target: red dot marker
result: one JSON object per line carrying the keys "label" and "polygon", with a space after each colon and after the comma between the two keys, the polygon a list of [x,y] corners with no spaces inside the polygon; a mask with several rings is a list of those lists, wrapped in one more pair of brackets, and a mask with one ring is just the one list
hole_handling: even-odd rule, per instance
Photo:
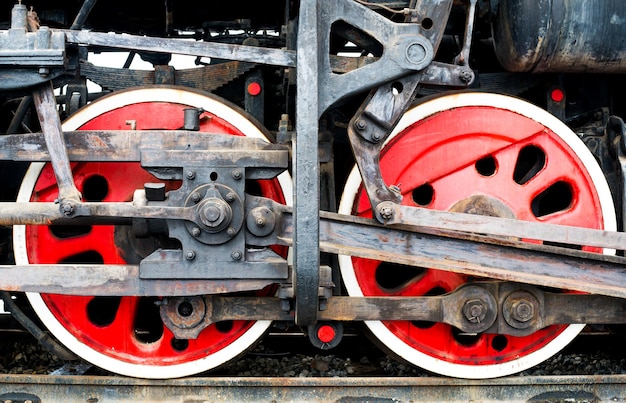
{"label": "red dot marker", "polygon": [[255,96],[259,95],[261,92],[261,86],[259,83],[255,82],[250,82],[247,87],[247,91],[250,95]]}
{"label": "red dot marker", "polygon": [[317,332],[317,336],[320,341],[324,343],[329,343],[335,338],[336,334],[335,329],[330,325],[323,325],[318,328]]}
{"label": "red dot marker", "polygon": [[560,89],[558,88],[556,88],[552,90],[550,94],[551,100],[556,103],[562,102],[564,100],[565,96],[564,92]]}

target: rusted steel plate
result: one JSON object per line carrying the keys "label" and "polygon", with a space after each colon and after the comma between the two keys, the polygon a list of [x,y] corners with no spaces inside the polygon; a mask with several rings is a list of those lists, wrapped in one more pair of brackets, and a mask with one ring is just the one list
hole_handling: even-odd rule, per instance
{"label": "rusted steel plate", "polygon": [[470,401],[493,402],[583,402],[622,401],[626,395],[626,375],[538,377],[514,377],[480,381],[440,378],[273,378],[235,378],[229,377],[191,378],[175,380],[156,381],[116,377],[29,375],[5,375],[0,377],[0,400],[7,401],[13,396],[29,394],[33,401],[52,402],[80,401],[85,402],[114,402],[118,403],[144,401],[157,402],[206,402],[210,401],[283,402],[408,402],[412,401],[429,402],[465,402]]}

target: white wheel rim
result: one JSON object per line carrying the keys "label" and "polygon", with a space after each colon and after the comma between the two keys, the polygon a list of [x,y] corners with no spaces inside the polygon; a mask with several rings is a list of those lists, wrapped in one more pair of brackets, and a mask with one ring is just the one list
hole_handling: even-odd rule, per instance
{"label": "white wheel rim", "polygon": [[[44,325],[62,343],[77,355],[99,367],[123,375],[146,378],[161,379],[187,376],[210,370],[226,363],[242,354],[264,335],[272,321],[257,321],[236,340],[220,350],[204,358],[179,364],[159,366],[137,364],[121,361],[104,354],[82,343],[59,322],[38,293],[25,293],[33,309]],[[136,103],[151,102],[170,102],[202,108],[227,121],[247,136],[267,140],[266,136],[253,124],[233,108],[217,100],[202,94],[174,88],[159,88],[137,89],[114,94],[105,97],[72,115],[63,125],[63,130],[76,130],[85,123],[107,111]],[[45,163],[32,163],[28,169],[17,196],[17,202],[28,202]],[[14,226],[13,241],[16,264],[20,265],[29,264],[26,241],[26,226]],[[284,171],[277,179],[284,194],[287,206],[292,204],[292,184],[290,175]]]}
{"label": "white wheel rim", "polygon": [[[574,133],[565,124],[549,113],[523,100],[502,95],[485,93],[461,93],[433,99],[408,110],[385,143],[387,143],[414,123],[440,112],[457,108],[471,106],[481,106],[492,107],[511,111],[534,120],[550,129],[565,141],[582,161],[591,178],[599,197],[606,230],[615,231],[617,226],[614,206],[608,185],[601,170],[592,154]],[[483,379],[510,375],[532,367],[544,361],[564,348],[583,330],[584,324],[570,325],[544,347],[529,354],[505,363],[477,366],[448,362],[426,354],[414,349],[394,334],[380,321],[365,321],[366,325],[374,336],[379,340],[394,354],[415,365],[436,373],[448,376],[473,379]],[[339,206],[339,213],[350,215],[362,182],[356,166],[348,177]],[[351,256],[340,255],[339,261],[342,277],[348,294],[352,296],[364,296],[357,279]],[[604,254],[614,254],[615,250],[604,250]]]}

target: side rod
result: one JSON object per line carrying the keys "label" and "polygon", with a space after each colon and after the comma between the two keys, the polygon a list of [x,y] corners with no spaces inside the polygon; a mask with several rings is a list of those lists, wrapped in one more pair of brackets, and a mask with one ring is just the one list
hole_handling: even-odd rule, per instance
{"label": "side rod", "polygon": [[[369,219],[322,212],[319,224],[320,251],[339,254],[341,259],[348,259],[353,256],[419,267],[438,269],[484,278],[490,278],[622,298],[626,298],[626,258],[542,245],[503,240],[498,243],[486,243],[479,237],[468,235],[456,234],[457,238],[417,232],[414,227],[394,228],[381,225]],[[135,279],[136,271],[128,269],[122,272],[113,270],[118,266],[102,265],[56,265],[18,266],[0,266],[0,289],[19,291],[31,291],[91,295],[114,295],[114,291],[97,288],[104,282],[126,282],[125,295],[150,295],[146,288],[150,283],[146,280]],[[277,229],[278,237],[267,242],[294,245],[293,216],[288,211],[283,213]],[[161,280],[170,284],[155,295],[192,295],[174,280]],[[178,214],[178,219],[189,219],[194,216],[185,210],[177,212],[176,208],[158,210],[152,213],[152,217]],[[44,221],[54,214],[61,215],[52,203],[32,203],[33,207],[47,207],[48,212],[43,211],[39,218]],[[132,212],[133,206],[120,204],[121,210],[117,211],[111,206],[102,210],[102,217],[116,216],[116,212]],[[56,287],[49,289],[46,280],[56,276],[66,282],[55,281]],[[195,288],[196,295],[208,293],[199,286]],[[33,273],[31,277],[24,276],[26,272]],[[75,274],[68,277],[70,270]],[[141,207],[149,211],[151,207]],[[15,203],[5,203],[9,206]]]}

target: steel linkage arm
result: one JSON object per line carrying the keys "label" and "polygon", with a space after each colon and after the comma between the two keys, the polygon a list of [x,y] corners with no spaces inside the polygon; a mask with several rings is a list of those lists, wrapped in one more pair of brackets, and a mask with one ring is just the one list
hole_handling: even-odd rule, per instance
{"label": "steel linkage arm", "polygon": [[[321,251],[349,256],[355,256],[419,267],[430,267],[475,276],[578,291],[626,299],[626,257],[605,255],[551,246],[520,242],[507,239],[487,238],[465,233],[433,234],[413,226],[384,226],[367,219],[330,213],[321,213],[319,236]],[[82,265],[27,265],[23,266],[0,266],[0,289],[84,295],[196,295],[224,292],[215,285],[224,283],[219,277],[211,281],[199,280],[197,284],[187,280],[157,279],[140,279],[136,266]],[[252,214],[254,207],[261,204],[275,215],[275,232],[247,238],[250,245],[263,246],[275,244],[294,245],[294,220],[289,208],[270,202],[263,204],[259,201],[246,206],[247,214]],[[111,203],[88,203],[92,211],[99,211],[102,218],[137,216],[148,218],[169,216],[169,219],[193,219],[184,208],[140,207]],[[43,217],[40,221],[56,222],[51,217],[70,221],[51,203],[24,203],[22,211],[14,211],[13,223],[39,223],[37,217]],[[3,208],[16,204],[8,203],[0,205],[5,223],[10,218]],[[231,281],[230,287],[237,287],[238,281]],[[97,216],[91,216],[93,223],[98,223]],[[588,230],[596,235],[602,231]],[[277,280],[268,279],[267,284]],[[518,222],[522,227],[526,222]]]}
{"label": "steel linkage arm", "polygon": [[53,90],[52,83],[49,82],[36,88],[33,92],[33,98],[35,102],[36,109],[39,120],[58,185],[59,191],[58,199],[60,208],[66,216],[71,216],[74,212],[74,205],[80,201],[82,196],[75,186],[66,149],[65,141],[57,108],[56,101]]}
{"label": "steel linkage arm", "polygon": [[[335,322],[377,320],[420,321],[448,324],[465,333],[489,333],[525,336],[551,325],[584,323],[593,324],[615,324],[626,323],[626,300],[602,296],[545,292],[537,288],[515,283],[490,281],[465,284],[446,295],[414,297],[401,296],[389,297],[329,297],[325,309],[318,314],[318,320]],[[271,297],[247,297],[210,295],[164,299],[161,304],[161,318],[177,338],[196,339],[205,328],[214,323],[232,320],[270,320],[288,322],[293,320],[292,313],[283,309],[281,298]],[[181,316],[181,312],[192,312]]]}

